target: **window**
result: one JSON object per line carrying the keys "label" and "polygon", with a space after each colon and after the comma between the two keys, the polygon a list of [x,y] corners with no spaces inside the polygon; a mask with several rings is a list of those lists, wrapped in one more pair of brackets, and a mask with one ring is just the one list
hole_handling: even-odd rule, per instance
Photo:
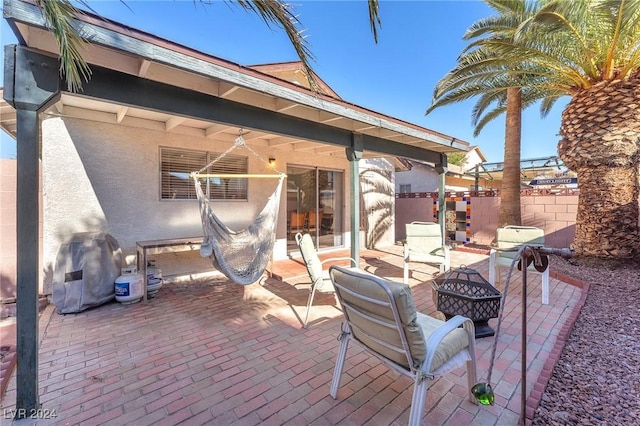
{"label": "window", "polygon": [[405,193],[411,193],[411,184],[400,184],[400,190],[399,192],[404,194]]}
{"label": "window", "polygon": [[[161,164],[161,199],[196,199],[195,189],[192,181],[189,176],[191,172],[200,170],[221,154],[218,153],[166,148],[160,148]],[[206,195],[212,200],[227,200],[234,199],[247,200],[247,178],[228,178],[210,177],[201,180]],[[217,173],[234,174],[246,174],[248,170],[248,157],[227,154],[201,173],[212,174]]]}

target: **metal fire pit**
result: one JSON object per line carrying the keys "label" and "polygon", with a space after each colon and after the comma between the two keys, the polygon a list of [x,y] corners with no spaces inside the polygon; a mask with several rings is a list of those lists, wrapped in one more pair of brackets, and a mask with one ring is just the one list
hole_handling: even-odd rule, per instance
{"label": "metal fire pit", "polygon": [[437,310],[443,313],[448,320],[456,315],[462,315],[472,320],[475,326],[475,338],[494,336],[494,331],[488,324],[489,319],[498,317],[502,296],[501,292],[494,287],[475,270],[462,266],[442,275],[432,281],[433,297]]}

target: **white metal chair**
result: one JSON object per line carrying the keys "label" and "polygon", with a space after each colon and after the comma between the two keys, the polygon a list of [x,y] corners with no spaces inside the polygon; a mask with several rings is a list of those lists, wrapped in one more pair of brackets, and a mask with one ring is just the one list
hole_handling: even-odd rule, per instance
{"label": "white metal chair", "polygon": [[359,266],[358,262],[349,257],[337,257],[326,259],[322,262],[319,258],[311,236],[307,234],[296,233],[295,238],[300,251],[308,273],[311,280],[310,292],[307,304],[307,309],[303,325],[303,329],[307,327],[308,319],[311,306],[316,292],[330,294],[335,292],[334,287],[329,276],[328,270],[323,270],[323,264],[329,262],[334,262],[342,260],[351,260],[353,266]]}
{"label": "white metal chair", "polygon": [[406,242],[404,246],[404,284],[408,283],[409,273],[409,262],[416,262],[438,265],[442,274],[450,268],[450,259],[449,248],[443,244],[441,229],[437,223],[431,222],[414,222],[406,224]]}
{"label": "white metal chair", "polygon": [[466,364],[469,401],[477,403],[471,391],[477,379],[476,367],[474,323],[469,319],[458,315],[445,322],[416,311],[411,290],[408,285],[383,279],[361,271],[332,266],[329,270],[344,317],[340,338],[340,346],[329,394],[336,399],[349,342],[353,341],[398,372],[413,379],[414,388],[408,425],[421,425],[427,396],[428,381]]}
{"label": "white metal chair", "polygon": [[[498,249],[516,249],[523,245],[544,246],[545,242],[545,238],[544,231],[540,228],[528,226],[514,226],[511,225],[496,229],[496,241]],[[492,249],[490,252],[489,281],[494,287],[499,278],[499,268],[509,268],[517,255],[517,251],[503,251]],[[542,274],[542,304],[549,304],[549,270],[548,266]],[[527,271],[539,272],[535,269],[533,264],[528,266]]]}

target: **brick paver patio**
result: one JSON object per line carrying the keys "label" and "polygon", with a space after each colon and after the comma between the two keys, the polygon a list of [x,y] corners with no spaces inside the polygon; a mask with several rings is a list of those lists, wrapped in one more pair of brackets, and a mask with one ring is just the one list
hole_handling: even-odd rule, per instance
{"label": "brick paver patio", "polygon": [[[317,295],[307,330],[301,328],[308,292],[305,270],[295,260],[274,264],[274,271],[281,279],[271,278],[244,288],[219,277],[166,284],[153,300],[129,305],[114,302],[76,314],[58,315],[50,304],[40,319],[41,345],[39,356],[40,401],[44,411],[57,417],[47,420],[22,420],[13,424],[108,425],[232,425],[338,425],[401,425],[407,423],[413,383],[384,365],[353,346],[349,351],[337,400],[329,397],[329,385],[337,352],[341,314],[332,295]],[[509,290],[492,379],[497,403],[489,408],[468,403],[464,367],[429,384],[424,425],[516,425],[520,416],[520,370],[521,356],[520,277],[518,273]],[[583,290],[552,278],[549,305],[541,305],[540,274],[530,274],[528,294],[528,360],[527,391],[531,413],[544,387],[537,380],[550,374],[549,360],[557,359],[556,339],[575,320]],[[364,252],[362,267],[377,275],[402,281],[401,247],[395,246],[380,250]],[[428,280],[437,269],[416,263],[410,281],[419,311],[437,316]],[[464,264],[488,278],[488,255],[468,252],[452,251],[452,268]],[[476,340],[479,379],[486,378],[494,336]],[[14,373],[1,404],[4,414],[15,408],[16,378]],[[498,320],[492,319],[489,324],[495,329]]]}

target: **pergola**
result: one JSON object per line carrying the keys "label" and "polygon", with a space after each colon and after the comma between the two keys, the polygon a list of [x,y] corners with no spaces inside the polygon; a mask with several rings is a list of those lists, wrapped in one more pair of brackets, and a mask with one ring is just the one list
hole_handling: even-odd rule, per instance
{"label": "pergola", "polygon": [[[351,229],[358,229],[360,220],[358,160],[366,156],[394,156],[435,163],[440,175],[440,205],[444,207],[444,175],[447,166],[446,153],[468,150],[468,143],[437,132],[381,114],[328,95],[318,93],[247,67],[214,57],[88,13],[77,18],[76,25],[87,42],[84,52],[92,72],[91,79],[79,94],[70,92],[60,77],[57,45],[40,9],[29,1],[5,0],[4,15],[20,44],[4,46],[4,85],[1,126],[17,139],[17,333],[17,409],[38,409],[38,283],[40,270],[39,247],[39,168],[41,133],[41,117],[43,112],[118,123],[134,120],[142,126],[161,126],[166,132],[179,125],[201,135],[234,140],[238,128],[247,129],[246,142],[280,149],[308,151],[314,155],[346,155],[350,163]],[[359,258],[358,232],[351,232],[351,257]]]}
{"label": "pergola", "polygon": [[[522,183],[525,184],[540,174],[548,174],[550,173],[565,174],[569,173],[568,169],[560,158],[556,156],[551,156],[547,157],[541,157],[525,159],[521,159],[520,164],[520,172]],[[476,165],[465,173],[476,178],[476,180],[480,178],[501,182],[503,179],[504,162],[484,162]]]}

